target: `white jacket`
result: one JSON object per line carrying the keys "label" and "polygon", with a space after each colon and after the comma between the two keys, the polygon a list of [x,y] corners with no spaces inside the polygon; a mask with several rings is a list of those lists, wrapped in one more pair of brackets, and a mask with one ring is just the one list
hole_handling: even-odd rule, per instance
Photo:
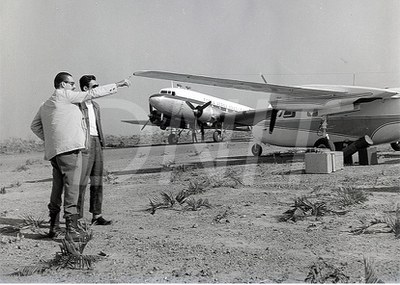
{"label": "white jacket", "polygon": [[97,98],[116,93],[117,89],[116,84],[109,84],[92,89],[86,92],[79,92],[57,88],[50,98],[42,104],[33,120],[31,124],[31,129],[40,139],[44,140],[45,150],[45,159],[50,160],[55,156],[62,153],[79,149],[83,149],[87,147],[87,127],[81,111],[77,104],[87,100]]}

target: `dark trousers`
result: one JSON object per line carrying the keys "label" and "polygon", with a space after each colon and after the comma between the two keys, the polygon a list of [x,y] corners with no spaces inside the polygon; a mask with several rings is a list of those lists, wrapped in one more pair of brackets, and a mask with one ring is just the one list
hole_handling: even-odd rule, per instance
{"label": "dark trousers", "polygon": [[64,218],[67,218],[77,214],[77,207],[79,192],[79,186],[82,169],[82,156],[80,150],[76,150],[69,152],[63,153],[56,156],[50,160],[53,167],[53,181],[50,202],[48,206],[50,213],[50,215],[59,213],[62,205],[62,195],[64,192]]}
{"label": "dark trousers", "polygon": [[89,212],[95,215],[98,215],[102,213],[103,189],[103,151],[98,137],[91,136],[90,141],[90,148],[86,151],[82,151],[82,174],[79,187],[78,212],[81,219],[84,215],[84,208],[85,194],[88,182],[90,177],[90,200]]}

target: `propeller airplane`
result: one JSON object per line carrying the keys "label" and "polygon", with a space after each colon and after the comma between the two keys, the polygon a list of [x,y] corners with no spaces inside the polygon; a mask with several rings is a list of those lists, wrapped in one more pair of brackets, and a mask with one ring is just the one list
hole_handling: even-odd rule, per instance
{"label": "propeller airplane", "polygon": [[351,143],[365,136],[369,137],[374,145],[390,143],[394,150],[400,151],[400,88],[378,88],[338,85],[318,85],[296,86],[276,85],[267,83],[263,76],[264,83],[251,82],[236,80],[160,71],[139,71],[132,74],[136,76],[206,85],[258,92],[263,92],[269,95],[269,106],[262,110],[255,110],[250,108],[233,112],[216,112],[206,111],[209,105],[207,100],[202,101],[195,107],[191,104],[180,104],[191,107],[193,118],[201,114],[199,118],[207,117],[208,121],[193,120],[205,125],[223,122],[226,125],[251,128],[255,143],[252,148],[253,155],[258,156],[262,154],[262,145],[274,145],[290,147],[325,147],[334,150],[341,150]]}
{"label": "propeller airplane", "polygon": [[167,141],[171,144],[177,144],[182,130],[189,129],[192,133],[192,141],[197,142],[196,132],[200,129],[201,135],[201,141],[204,141],[205,129],[214,129],[213,140],[218,142],[223,140],[223,130],[250,131],[250,125],[243,124],[236,124],[232,121],[224,120],[225,115],[248,111],[255,112],[252,108],[226,100],[198,92],[193,91],[187,88],[163,88],[160,92],[149,97],[149,120],[124,120],[121,122],[143,125],[142,130],[149,124],[160,127],[163,130],[170,129],[170,134]]}

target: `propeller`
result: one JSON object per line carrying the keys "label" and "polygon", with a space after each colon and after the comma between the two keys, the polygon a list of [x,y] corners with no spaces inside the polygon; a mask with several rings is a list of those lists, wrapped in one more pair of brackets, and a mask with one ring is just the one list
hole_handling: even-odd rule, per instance
{"label": "propeller", "polygon": [[149,116],[149,120],[145,123],[141,129],[141,131],[144,129],[151,120],[153,111],[153,108],[151,104],[149,104],[149,110],[150,112],[148,116]]}
{"label": "propeller", "polygon": [[198,118],[203,114],[204,109],[208,107],[211,103],[211,101],[209,101],[201,106],[199,105],[195,107],[191,102],[187,101],[185,101],[188,106],[192,109],[195,117]]}
{"label": "propeller", "polygon": [[272,109],[271,117],[270,121],[269,132],[271,135],[273,131],[275,126],[277,116],[278,112],[278,110],[276,109]]}
{"label": "propeller", "polygon": [[[194,116],[194,126],[192,132],[192,141],[195,142],[195,141],[197,142],[196,132],[198,121],[197,123],[199,117],[200,118],[203,113],[204,109],[208,107],[211,103],[211,101],[209,101],[202,105],[199,105],[195,107],[191,102],[187,101],[185,101],[188,106],[192,109]],[[202,139],[204,139],[204,127],[202,127]]]}

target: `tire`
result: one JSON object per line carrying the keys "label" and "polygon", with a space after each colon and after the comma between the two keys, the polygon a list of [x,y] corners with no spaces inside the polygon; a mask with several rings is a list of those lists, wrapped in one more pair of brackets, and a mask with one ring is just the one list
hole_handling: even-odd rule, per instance
{"label": "tire", "polygon": [[262,152],[262,148],[261,145],[257,144],[254,144],[251,149],[253,155],[256,156],[261,156]]}
{"label": "tire", "polygon": [[400,151],[400,141],[398,141],[390,144],[393,150],[398,151]]}
{"label": "tire", "polygon": [[222,132],[218,130],[213,133],[213,138],[214,142],[221,142],[223,139],[221,133]]}
{"label": "tire", "polygon": [[320,138],[315,142],[314,147],[319,148],[326,148],[332,150],[330,151],[335,151],[335,146],[332,141],[327,139],[328,138]]}
{"label": "tire", "polygon": [[171,144],[177,144],[178,142],[178,137],[174,134],[170,134],[168,137],[168,143]]}

